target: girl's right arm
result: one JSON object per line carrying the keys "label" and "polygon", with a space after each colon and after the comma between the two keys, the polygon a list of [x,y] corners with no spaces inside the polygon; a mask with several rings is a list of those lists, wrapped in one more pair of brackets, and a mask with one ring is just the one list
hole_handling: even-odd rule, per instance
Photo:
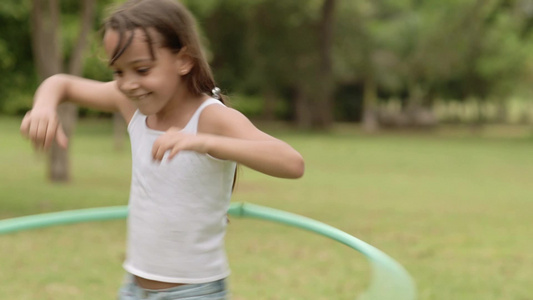
{"label": "girl's right arm", "polygon": [[31,140],[37,149],[48,149],[55,138],[60,146],[67,147],[67,138],[60,124],[57,113],[57,106],[64,101],[68,101],[86,107],[109,112],[119,111],[128,123],[131,118],[135,110],[134,106],[118,89],[115,82],[101,82],[63,74],[58,74],[48,78],[40,85],[35,94],[33,108],[27,113],[22,122],[20,130],[22,134]]}

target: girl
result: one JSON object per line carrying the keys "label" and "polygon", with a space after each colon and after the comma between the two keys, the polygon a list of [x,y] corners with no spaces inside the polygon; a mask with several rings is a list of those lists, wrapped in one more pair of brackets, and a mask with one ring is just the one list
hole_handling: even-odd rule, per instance
{"label": "girl", "polygon": [[57,105],[66,100],[85,106],[106,111],[119,111],[127,122],[132,148],[132,178],[129,205],[127,256],[124,265],[129,279],[121,289],[119,299],[228,299],[225,279],[229,273],[223,242],[235,168],[238,163],[272,176],[296,179],[304,174],[304,163],[300,154],[287,144],[260,131],[241,113],[224,105],[200,45],[193,18],[186,8],[171,0],[131,0],[119,7],[105,22],[103,43],[114,73],[114,81],[104,83],[61,74],[46,79],[36,91],[33,108],[24,118],[21,125],[21,133],[30,139],[37,149],[48,149],[54,139],[64,148],[68,142],[56,114]]}

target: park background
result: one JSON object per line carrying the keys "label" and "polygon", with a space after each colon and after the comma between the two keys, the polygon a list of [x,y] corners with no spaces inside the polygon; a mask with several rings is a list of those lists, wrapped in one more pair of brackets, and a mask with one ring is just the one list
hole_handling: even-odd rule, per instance
{"label": "park background", "polygon": [[[202,0],[183,0],[196,17],[217,82],[234,107],[249,116],[260,128],[291,143],[306,159],[306,175],[298,181],[270,178],[242,167],[233,200],[260,204],[304,215],[337,227],[381,249],[403,265],[417,284],[419,299],[533,299],[530,287],[533,270],[531,213],[533,209],[532,169],[533,123],[533,0],[377,0]],[[114,115],[68,106],[61,107],[63,122],[73,134],[69,151],[52,150],[52,154],[34,154],[29,143],[21,138],[17,130],[23,114],[31,107],[32,96],[41,79],[62,71],[101,80],[112,79],[100,43],[100,25],[111,0],[5,0],[0,3],[0,130],[0,218],[70,209],[127,204],[131,159],[123,124]],[[362,255],[328,240],[289,228],[257,221],[232,219],[227,241],[233,271],[231,287],[235,299],[352,299],[370,283],[369,266]],[[125,228],[121,220],[24,232],[0,237],[0,299],[113,299],[121,280]]]}

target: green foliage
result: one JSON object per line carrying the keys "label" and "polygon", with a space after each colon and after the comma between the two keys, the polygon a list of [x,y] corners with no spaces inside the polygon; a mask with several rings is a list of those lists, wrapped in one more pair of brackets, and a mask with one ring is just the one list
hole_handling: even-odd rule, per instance
{"label": "green foliage", "polygon": [[231,95],[229,98],[229,105],[234,108],[251,118],[260,116],[263,110],[264,105],[262,97],[258,97],[243,95]]}
{"label": "green foliage", "polygon": [[[404,1],[357,1],[357,3],[345,2],[338,15],[340,27],[338,34],[348,33],[349,27],[355,28],[352,36],[342,40],[342,45],[337,47],[337,69],[344,80],[358,81],[368,77],[374,77],[382,91],[387,91],[397,96],[405,95],[413,97],[413,92],[420,93],[431,102],[431,97],[463,100],[467,97],[488,98],[507,98],[515,92],[518,86],[529,86],[529,81],[523,74],[527,70],[524,63],[531,55],[530,39],[524,38],[524,30],[530,15],[519,13],[519,3],[506,3],[495,1],[480,2],[476,1],[420,1],[416,2]],[[350,13],[356,12],[356,18],[351,18]],[[348,48],[355,53],[350,57]]]}
{"label": "green foliage", "polygon": [[0,68],[5,69],[12,68],[15,60],[13,56],[10,52],[7,45],[6,41],[2,40],[0,40]]}
{"label": "green foliage", "polygon": [[524,62],[531,51],[533,44],[522,41],[519,29],[513,16],[503,14],[499,14],[496,18],[494,27],[486,36],[484,43],[484,55],[479,59],[478,70],[479,74],[488,81],[496,83],[492,88],[492,95],[509,95],[517,85],[520,85],[520,80],[526,70],[524,68]]}
{"label": "green foliage", "polygon": [[[21,114],[30,108],[33,94],[38,84],[33,58],[31,41],[30,20],[31,0],[25,0],[21,1],[7,0],[0,2],[0,40],[0,72],[7,75],[0,78],[0,113],[9,114]],[[79,33],[80,1],[60,1],[62,13],[61,20],[61,37],[65,62],[67,63]],[[90,39],[91,50],[85,54],[88,59],[84,73],[91,78],[105,80],[110,78],[104,62],[95,58],[95,53],[99,53],[100,37],[95,34]],[[96,4],[99,8],[96,16],[99,22],[103,17],[103,7],[110,4],[113,0],[98,0]],[[98,23],[95,27],[95,33],[100,26]]]}
{"label": "green foliage", "polygon": [[8,0],[0,3],[0,46],[0,72],[5,76],[0,76],[0,112],[9,113],[19,113],[25,110],[31,102],[33,91],[37,84],[36,78],[33,72],[33,67],[31,47],[31,43],[29,39],[30,26],[29,21],[29,11],[31,0],[18,1]]}
{"label": "green foliage", "polygon": [[[219,0],[207,0],[201,1],[189,0],[185,0],[181,2],[188,7],[194,14],[196,16],[201,17],[199,18],[205,17],[211,15],[218,5]],[[229,1],[224,1],[227,2]]]}
{"label": "green foliage", "polygon": [[[460,101],[473,97],[485,101],[504,101],[515,96],[525,97],[532,94],[533,71],[533,18],[530,1],[500,1],[450,0],[410,1],[406,0],[352,1],[337,0],[333,52],[333,74],[338,95],[336,111],[341,119],[358,120],[355,112],[362,109],[362,88],[368,80],[376,83],[377,94],[384,98],[401,98],[405,103],[420,97],[428,106],[437,99]],[[293,108],[295,89],[302,90],[309,95],[315,94],[320,70],[318,30],[323,0],[302,1],[298,0],[243,0],[205,1],[183,0],[197,18],[200,31],[205,39],[206,49],[219,86],[230,94],[236,94],[253,99],[268,93],[280,101],[281,115],[288,116]],[[31,0],[0,2],[0,71],[10,75],[0,78],[0,113],[16,113],[28,108],[26,98],[38,84],[32,60],[29,17]],[[105,8],[121,0],[98,0],[95,31],[86,54],[84,76],[102,80],[111,79],[101,48],[101,38],[97,33],[106,14]],[[79,28],[79,1],[61,1],[63,53],[68,61]],[[345,87],[349,87],[356,95],[344,95]],[[250,113],[255,114],[256,102],[250,103]],[[345,114],[341,116],[346,109],[354,110]]]}
{"label": "green foliage", "polygon": [[12,90],[6,94],[6,98],[10,101],[4,101],[2,108],[5,113],[11,115],[22,115],[30,108],[32,104],[33,94],[33,90],[23,91],[18,91]]}
{"label": "green foliage", "polygon": [[4,17],[10,17],[19,20],[25,20],[31,7],[31,0],[5,0],[0,2],[0,14]]}

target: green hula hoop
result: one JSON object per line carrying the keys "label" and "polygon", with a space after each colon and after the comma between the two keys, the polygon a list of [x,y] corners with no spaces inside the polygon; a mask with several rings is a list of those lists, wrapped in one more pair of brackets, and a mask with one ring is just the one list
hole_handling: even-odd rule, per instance
{"label": "green hula hoop", "polygon": [[[283,211],[247,203],[232,203],[228,211],[230,215],[237,217],[245,217],[266,220],[291,226],[310,231],[342,243],[364,255],[371,265],[372,277],[368,289],[357,298],[360,300],[416,300],[416,289],[413,281],[409,274],[400,264],[378,249],[336,228],[309,218]],[[56,225],[62,225],[85,222],[123,219],[127,217],[128,211],[126,206],[116,206],[65,211],[34,215],[8,219],[0,220],[0,235],[18,231],[28,230]]]}

